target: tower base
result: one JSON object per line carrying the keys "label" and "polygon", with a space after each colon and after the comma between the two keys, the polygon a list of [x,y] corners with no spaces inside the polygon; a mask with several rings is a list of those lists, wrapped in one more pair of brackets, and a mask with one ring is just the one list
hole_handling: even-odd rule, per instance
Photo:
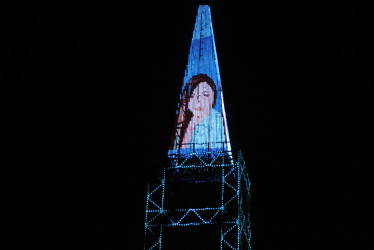
{"label": "tower base", "polygon": [[157,184],[148,184],[147,192],[145,218],[145,240],[144,249],[179,249],[233,249],[237,250],[250,249],[251,234],[250,225],[250,183],[244,160],[240,151],[237,153],[224,151],[226,152],[210,152],[173,155],[169,158],[169,162],[164,166],[162,176]]}

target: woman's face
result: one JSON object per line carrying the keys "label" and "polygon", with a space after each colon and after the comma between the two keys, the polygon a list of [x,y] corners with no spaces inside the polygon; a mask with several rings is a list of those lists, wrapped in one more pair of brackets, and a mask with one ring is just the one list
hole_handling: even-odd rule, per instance
{"label": "woman's face", "polygon": [[202,119],[209,115],[212,106],[214,95],[214,93],[212,89],[207,82],[201,82],[194,90],[191,95],[188,103],[188,107],[194,115],[195,116]]}

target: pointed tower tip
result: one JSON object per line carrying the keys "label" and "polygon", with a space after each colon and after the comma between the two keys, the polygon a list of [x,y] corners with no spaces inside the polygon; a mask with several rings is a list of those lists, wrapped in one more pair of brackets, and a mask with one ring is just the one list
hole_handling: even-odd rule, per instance
{"label": "pointed tower tip", "polygon": [[199,5],[198,12],[203,11],[210,10],[210,6],[208,5]]}
{"label": "pointed tower tip", "polygon": [[169,150],[169,156],[180,154],[187,154],[193,152],[215,152],[230,151],[231,147],[228,133],[227,124],[222,92],[221,83],[211,17],[210,9],[209,5],[201,5],[199,6],[192,38],[185,77],[183,83],[181,97],[177,113],[177,116],[171,143]]}

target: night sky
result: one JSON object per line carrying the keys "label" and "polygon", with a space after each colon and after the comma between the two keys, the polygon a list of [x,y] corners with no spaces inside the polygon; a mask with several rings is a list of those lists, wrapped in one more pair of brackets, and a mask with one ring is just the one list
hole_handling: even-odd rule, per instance
{"label": "night sky", "polygon": [[[5,63],[1,92],[2,142],[5,148],[2,166],[7,170],[6,201],[7,233],[14,249],[24,249],[27,245],[42,249],[143,249],[146,182],[156,177],[166,156],[185,70],[198,4],[191,1],[136,1],[132,3],[35,3],[8,3],[2,50]],[[277,1],[248,1],[244,3],[233,1],[210,1],[214,31],[231,142],[234,149],[243,151],[252,184],[252,246],[254,250],[289,249],[372,249],[372,211],[369,207],[373,194],[368,191],[372,180],[369,172],[372,164],[366,161],[372,153],[372,126],[369,122],[372,115],[372,105],[373,61],[373,2],[343,1],[316,3],[285,3]]]}

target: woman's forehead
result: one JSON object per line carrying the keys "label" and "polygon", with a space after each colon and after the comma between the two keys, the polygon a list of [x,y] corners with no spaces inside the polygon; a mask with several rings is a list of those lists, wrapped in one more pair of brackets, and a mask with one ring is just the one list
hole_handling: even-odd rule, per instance
{"label": "woman's forehead", "polygon": [[206,90],[210,89],[211,91],[211,89],[210,85],[206,82],[202,82],[200,83],[199,83],[195,90],[197,89],[198,90]]}

